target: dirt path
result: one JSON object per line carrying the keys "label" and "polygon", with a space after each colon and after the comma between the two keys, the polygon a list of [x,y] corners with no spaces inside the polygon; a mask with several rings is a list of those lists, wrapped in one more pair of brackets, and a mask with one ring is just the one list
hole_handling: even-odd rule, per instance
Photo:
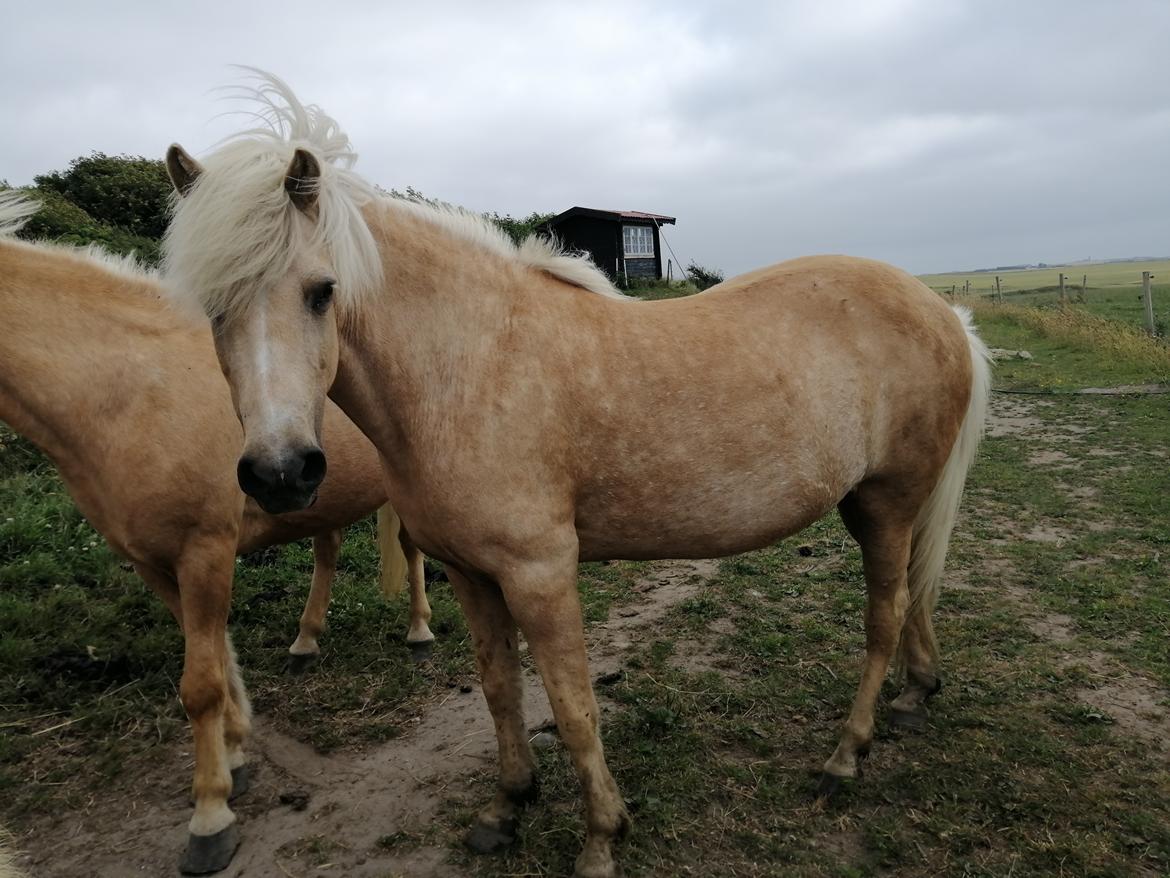
{"label": "dirt path", "polygon": [[[1055,662],[1062,668],[1080,667],[1088,682],[1075,693],[1083,703],[1109,717],[1116,732],[1142,741],[1157,752],[1170,749],[1170,709],[1165,706],[1168,694],[1151,679],[1128,670],[1118,659],[1094,647],[1088,638],[1079,638],[1072,617],[1040,607],[1030,589],[1024,586],[1025,577],[1008,561],[997,558],[981,558],[980,565],[1000,582],[996,591],[1015,604],[1031,632],[1056,647]],[[1036,416],[1040,408],[1051,405],[1050,401],[1020,396],[994,396],[988,420],[988,436],[1022,438],[1034,448],[1027,462],[1034,466],[1075,473],[1080,464],[1066,452],[1069,440],[1087,431],[1085,426]],[[1048,522],[1018,536],[1036,542],[1060,543],[1070,535],[1064,528]],[[1095,508],[1096,489],[1090,485],[1069,486],[1062,481],[1061,485],[1086,508]],[[1155,385],[1138,387],[1090,388],[1083,393],[1104,395],[1143,392],[1160,393],[1166,389]],[[1115,456],[1121,453],[1115,449],[1094,446],[1087,449],[1088,456]],[[1094,531],[1099,525],[1089,520],[1080,525]],[[1091,558],[1078,563],[1093,564]]]}
{"label": "dirt path", "polygon": [[[483,792],[472,789],[471,778],[495,772],[495,741],[490,716],[478,685],[467,692],[456,689],[424,711],[416,727],[403,737],[370,749],[322,755],[306,745],[270,727],[258,715],[251,749],[252,789],[235,804],[244,840],[224,878],[325,875],[432,878],[464,875],[464,870],[449,864],[449,846],[458,842],[457,834],[441,815],[454,803],[469,803]],[[122,878],[133,875],[166,876],[176,874],[190,812],[185,793],[191,758],[177,747],[153,757],[139,790],[92,803],[82,812],[40,822],[20,844],[29,853],[28,868],[36,878]],[[625,656],[670,609],[693,595],[717,571],[715,561],[666,561],[635,586],[636,599],[613,609],[610,619],[590,630],[590,663],[595,677],[619,670]],[[525,672],[525,706],[529,727],[535,732],[553,720],[538,676]],[[378,839],[398,834],[435,840],[426,845],[381,846]]]}

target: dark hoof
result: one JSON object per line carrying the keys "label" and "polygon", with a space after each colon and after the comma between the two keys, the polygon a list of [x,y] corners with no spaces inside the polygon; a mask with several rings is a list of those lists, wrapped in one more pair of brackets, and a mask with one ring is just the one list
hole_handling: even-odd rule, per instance
{"label": "dark hoof", "polygon": [[831,774],[827,772],[822,772],[815,797],[819,801],[827,801],[850,787],[854,781],[854,778],[843,777]]}
{"label": "dark hoof", "polygon": [[408,642],[407,644],[410,650],[412,661],[416,664],[421,664],[431,660],[433,653],[433,641],[420,641],[416,642]]}
{"label": "dark hoof", "polygon": [[307,654],[290,654],[286,663],[286,669],[287,673],[295,675],[303,674],[315,665],[319,660],[319,654],[313,653]]}
{"label": "dark hoof", "polygon": [[488,854],[495,853],[513,845],[516,840],[517,822],[513,819],[502,822],[500,828],[492,827],[477,821],[464,838],[464,843],[471,851],[481,854]]}
{"label": "dark hoof", "polygon": [[943,687],[943,678],[940,676],[936,676],[933,685],[925,698],[930,698],[939,693]]}
{"label": "dark hoof", "polygon": [[894,728],[909,731],[918,732],[925,731],[927,726],[926,715],[924,711],[910,711],[892,708],[890,712],[890,725]]}
{"label": "dark hoof", "polygon": [[215,873],[227,868],[240,843],[238,826],[234,823],[219,832],[208,836],[189,834],[187,847],[180,862],[180,873],[187,875],[202,875]]}
{"label": "dark hoof", "polygon": [[249,766],[245,764],[231,770],[232,788],[229,800],[233,800],[247,793],[250,789],[250,773]]}

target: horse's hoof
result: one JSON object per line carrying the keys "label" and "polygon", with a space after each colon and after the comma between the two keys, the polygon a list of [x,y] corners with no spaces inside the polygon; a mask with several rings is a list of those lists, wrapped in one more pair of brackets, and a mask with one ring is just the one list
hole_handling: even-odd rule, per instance
{"label": "horse's hoof", "polygon": [[240,843],[240,837],[237,825],[233,823],[219,832],[208,836],[189,834],[187,847],[180,862],[180,873],[187,875],[202,875],[215,873],[227,868]]}
{"label": "horse's hoof", "polygon": [[293,675],[298,675],[304,673],[315,665],[319,660],[319,654],[315,653],[295,654],[290,653],[286,663],[286,672]]}
{"label": "horse's hoof", "polygon": [[416,664],[421,664],[431,660],[433,653],[433,640],[431,641],[426,641],[408,642],[407,644],[410,650],[412,662]]}
{"label": "horse's hoof", "polygon": [[233,800],[247,793],[250,789],[250,772],[248,764],[245,764],[231,770],[232,788],[229,800]]}
{"label": "horse's hoof", "polygon": [[828,800],[836,796],[849,787],[855,779],[831,774],[827,772],[822,772],[814,799],[819,802]]}
{"label": "horse's hoof", "polygon": [[517,836],[517,822],[514,818],[502,822],[499,828],[477,821],[464,838],[464,845],[474,852],[480,854],[496,853],[514,844]]}
{"label": "horse's hoof", "polygon": [[925,711],[919,710],[906,710],[891,708],[890,715],[890,725],[894,728],[908,731],[921,732],[926,730],[927,724]]}
{"label": "horse's hoof", "polygon": [[926,698],[930,698],[939,693],[943,687],[943,678],[940,676],[936,676],[932,687],[926,696]]}

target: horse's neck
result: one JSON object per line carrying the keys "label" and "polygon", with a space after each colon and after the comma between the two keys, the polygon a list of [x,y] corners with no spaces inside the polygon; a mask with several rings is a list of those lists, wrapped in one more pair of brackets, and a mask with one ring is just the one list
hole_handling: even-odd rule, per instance
{"label": "horse's neck", "polygon": [[[363,301],[360,313],[342,335],[342,361],[334,396],[353,419],[355,412],[385,410],[387,404],[406,429],[449,409],[468,389],[467,376],[476,376],[476,367],[499,355],[500,337],[508,332],[511,314],[529,291],[516,289],[517,268],[495,253],[482,252],[455,234],[410,212],[388,205],[377,218],[384,271],[383,288]],[[406,439],[401,433],[393,438],[396,444]],[[434,380],[443,375],[453,380]]]}
{"label": "horse's neck", "polygon": [[[134,373],[151,374],[166,355],[169,340],[184,334],[169,327],[166,318],[152,313],[150,281],[119,277],[68,255],[41,249],[34,253],[0,242],[0,309],[5,329],[0,335],[0,419],[41,448],[64,470],[84,465],[86,449],[100,456],[108,434],[121,428],[110,415],[124,404],[127,396],[141,392],[143,382],[131,380]],[[128,293],[125,287],[137,283],[144,289]],[[136,304],[134,294],[141,293],[142,301]]]}

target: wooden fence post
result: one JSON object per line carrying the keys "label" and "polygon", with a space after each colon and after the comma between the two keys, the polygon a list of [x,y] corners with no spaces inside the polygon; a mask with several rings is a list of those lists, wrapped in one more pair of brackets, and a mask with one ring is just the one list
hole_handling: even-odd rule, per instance
{"label": "wooden fence post", "polygon": [[1145,320],[1147,331],[1153,336],[1156,330],[1154,318],[1154,312],[1152,299],[1151,282],[1153,275],[1148,271],[1143,271],[1142,276],[1142,284],[1143,290],[1142,294],[1145,316]]}
{"label": "wooden fence post", "polygon": [[1081,292],[1082,300],[1084,299],[1084,295],[1087,287],[1087,274],[1084,274],[1082,278],[1082,283]]}
{"label": "wooden fence post", "polygon": [[970,289],[970,281],[969,279],[965,281],[965,287],[964,292],[965,296],[969,295]]}
{"label": "wooden fence post", "polygon": [[1066,302],[1066,294],[1065,281],[1066,277],[1064,273],[1060,273],[1059,277],[1060,302],[1063,306]]}
{"label": "wooden fence post", "polygon": [[951,292],[952,298],[955,294],[956,292],[956,285],[952,283],[952,288]]}
{"label": "wooden fence post", "polygon": [[995,279],[996,289],[996,298],[998,302],[1002,303],[1002,295],[1000,281],[1000,276],[997,275]]}

